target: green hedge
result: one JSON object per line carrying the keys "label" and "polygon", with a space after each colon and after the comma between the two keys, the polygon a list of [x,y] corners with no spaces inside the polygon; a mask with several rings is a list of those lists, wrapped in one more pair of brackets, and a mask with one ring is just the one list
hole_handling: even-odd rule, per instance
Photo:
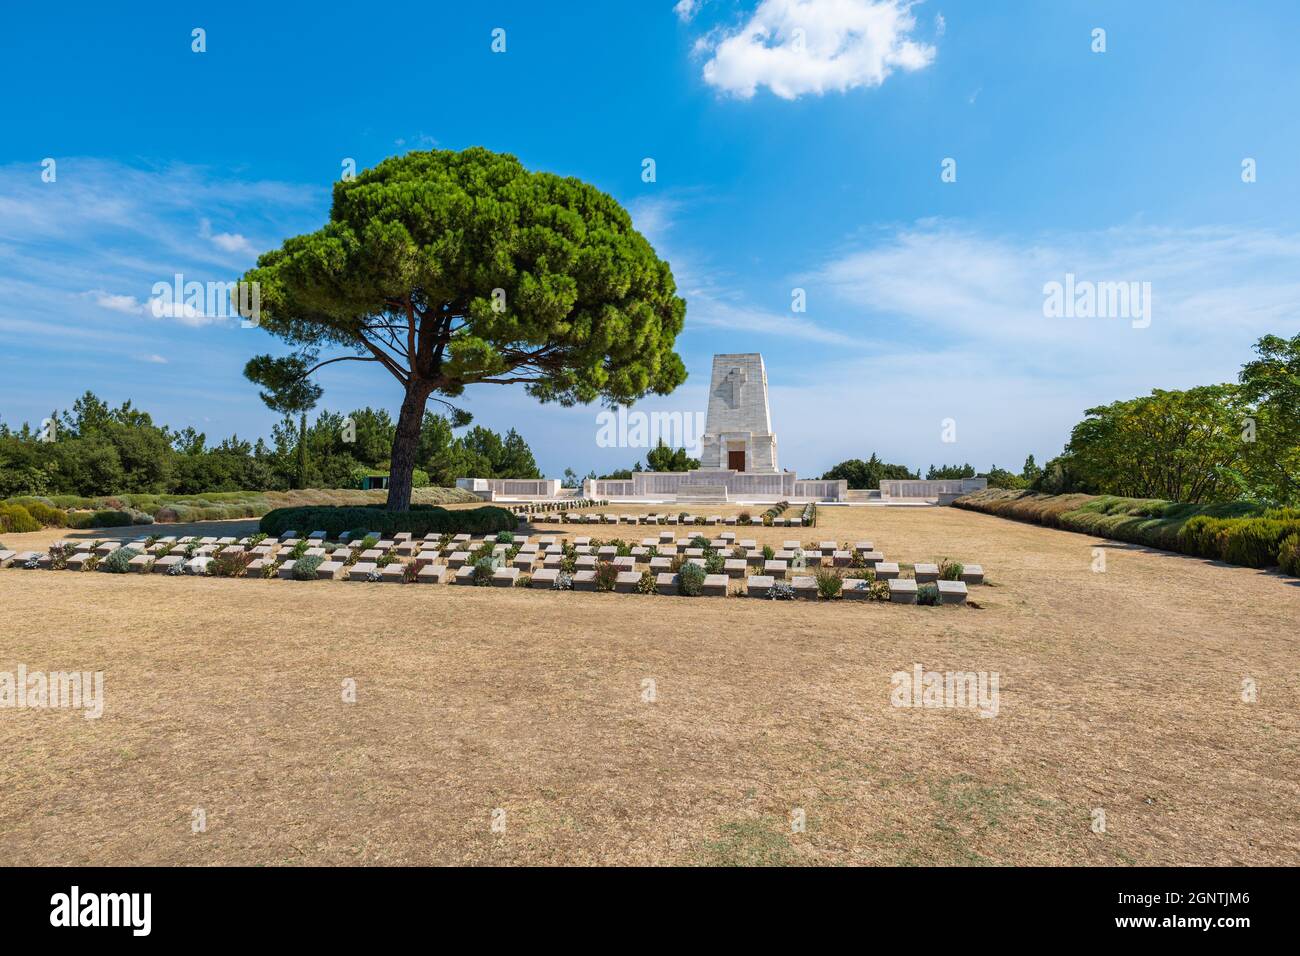
{"label": "green hedge", "polygon": [[411,510],[403,512],[388,512],[379,505],[358,507],[311,506],[275,509],[262,516],[260,530],[269,535],[277,536],[291,530],[306,534],[316,531],[325,531],[331,537],[360,528],[387,534],[408,532],[417,537],[432,533],[460,533],[485,534],[516,530],[519,519],[509,510],[495,506],[450,510],[436,506],[412,506]]}
{"label": "green hedge", "polygon": [[17,504],[0,505],[0,530],[12,533],[27,533],[41,530],[42,526],[23,505]]}
{"label": "green hedge", "polygon": [[132,515],[128,512],[111,510],[102,510],[93,512],[73,512],[69,514],[67,526],[74,529],[120,527],[129,526],[134,523]]}
{"label": "green hedge", "polygon": [[1198,506],[1158,500],[1078,495],[1049,496],[1030,491],[987,490],[960,497],[953,503],[957,507],[1229,563],[1257,568],[1280,567],[1284,572],[1296,574],[1296,563],[1288,544],[1300,531],[1300,509],[1271,508],[1260,503],[1242,502]]}

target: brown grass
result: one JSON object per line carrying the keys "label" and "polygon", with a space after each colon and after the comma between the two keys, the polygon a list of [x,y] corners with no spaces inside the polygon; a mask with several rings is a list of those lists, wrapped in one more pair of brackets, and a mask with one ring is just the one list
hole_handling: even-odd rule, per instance
{"label": "brown grass", "polygon": [[[108,708],[98,722],[63,711],[0,710],[0,840],[9,863],[263,864],[344,863],[1293,864],[1300,849],[1300,713],[1295,672],[1300,585],[1272,574],[1228,567],[953,509],[825,508],[818,529],[746,529],[761,541],[872,538],[891,560],[914,562],[947,556],[982,563],[993,585],[973,590],[983,609],[792,603],[331,582],[302,583],[0,570],[0,668],[104,670]],[[936,670],[998,670],[1002,711],[992,720],[964,711],[891,709],[889,675],[917,662]],[[544,527],[545,532],[640,538],[658,529]],[[5,535],[11,548],[72,534]],[[1091,573],[1092,547],[1106,550],[1108,572]],[[1240,701],[1245,677],[1260,686],[1258,703]],[[206,809],[208,832],[191,833],[191,812]],[[1107,833],[1089,831],[1095,807],[1106,809]],[[343,679],[357,681],[357,703],[340,700]],[[790,832],[795,807],[807,813],[806,833]],[[244,532],[255,522],[227,522],[202,529]],[[506,810],[504,833],[490,829],[493,808]],[[642,702],[644,680],[655,681],[657,702]]]}

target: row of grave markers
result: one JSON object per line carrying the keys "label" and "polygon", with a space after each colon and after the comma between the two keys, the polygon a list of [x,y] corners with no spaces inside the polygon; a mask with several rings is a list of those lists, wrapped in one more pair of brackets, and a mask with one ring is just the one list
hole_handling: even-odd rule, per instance
{"label": "row of grave markers", "polygon": [[[473,584],[475,570],[469,559],[487,542],[500,564],[492,570],[491,585],[513,587],[525,573],[532,588],[555,588],[562,572],[565,540],[553,535],[517,536],[510,542],[498,542],[495,535],[455,534],[446,547],[438,547],[443,535],[429,534],[423,540],[402,532],[356,553],[356,560],[348,563],[363,541],[346,539],[329,547],[325,531],[310,533],[303,555],[324,558],[315,572],[316,579],[333,580]],[[943,603],[960,604],[966,600],[969,585],[983,583],[982,566],[964,565],[961,581],[942,581],[938,565],[918,563],[909,579],[867,540],[843,545],[831,540],[807,546],[789,539],[767,559],[754,539],[738,539],[728,530],[709,542],[719,552],[744,551],[744,557],[724,557],[724,573],[704,575],[704,596],[726,596],[728,592],[766,598],[779,581],[789,580],[795,596],[817,597],[816,578],[798,571],[826,567],[871,569],[889,588],[891,602],[915,604],[918,585],[934,583]],[[180,563],[188,573],[203,574],[215,554],[233,551],[252,554],[246,576],[261,578],[280,553],[294,550],[303,539],[288,531],[278,540],[265,539],[254,545],[248,538],[171,536],[127,542],[106,540],[66,557],[68,570],[83,570],[93,555],[103,558],[124,546],[141,551],[128,564],[136,572],[166,573]],[[574,591],[597,590],[596,563],[607,560],[616,570],[614,592],[634,592],[643,576],[636,566],[645,565],[655,576],[656,591],[663,594],[677,593],[678,577],[670,568],[675,557],[704,566],[705,550],[694,543],[699,536],[677,539],[673,532],[663,531],[656,537],[647,537],[621,557],[615,545],[592,546],[590,537],[573,537],[576,569],[570,580]],[[0,567],[49,568],[54,563],[51,553],[0,551]],[[842,594],[847,599],[866,599],[868,581],[846,577]],[[296,560],[289,558],[275,568],[277,577],[293,579]],[[506,554],[517,545],[519,549],[506,567]],[[413,579],[407,576],[410,563],[418,565]],[[742,584],[743,591],[731,592],[733,582]]]}

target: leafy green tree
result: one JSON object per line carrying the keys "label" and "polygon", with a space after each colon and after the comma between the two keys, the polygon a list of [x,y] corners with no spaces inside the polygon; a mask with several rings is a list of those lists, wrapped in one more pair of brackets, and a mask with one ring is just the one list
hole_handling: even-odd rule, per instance
{"label": "leafy green tree", "polygon": [[1152,395],[1086,410],[1087,417],[1074,428],[1066,451],[1076,490],[1140,498],[1158,498],[1193,504],[1227,501],[1237,497],[1239,472],[1246,448],[1239,435],[1245,410],[1236,386],[1215,384],[1182,391],[1153,390]]}
{"label": "leafy green tree", "polygon": [[1024,477],[994,465],[986,473],[988,487],[1003,489],[1025,489],[1029,484]]}
{"label": "leafy green tree", "polygon": [[244,374],[251,381],[262,386],[259,396],[268,407],[283,414],[299,416],[299,437],[297,445],[297,488],[307,487],[307,414],[318,402],[322,393],[321,387],[308,379],[309,363],[315,357],[313,353],[276,358],[268,355],[256,356],[245,365]]}
{"label": "leafy green tree", "polygon": [[1026,486],[1031,485],[1037,481],[1042,473],[1042,469],[1036,463],[1033,455],[1029,454],[1026,459],[1020,476],[1026,481]]}
{"label": "leafy green tree", "polygon": [[670,271],[613,198],[575,179],[527,171],[514,157],[475,147],[462,151],[415,152],[388,160],[335,187],[329,222],[319,231],[287,240],[280,249],[264,253],[243,280],[260,283],[260,326],[314,359],[316,349],[330,347],[346,353],[313,363],[305,374],[338,360],[377,363],[397,379],[403,393],[391,458],[388,509],[407,510],[426,404],[432,398],[445,404],[473,383],[520,384],[540,402],[629,404],[649,393],[667,394],[685,379],[685,367],[673,347],[686,313]]}
{"label": "leafy green tree", "polygon": [[653,472],[683,472],[697,469],[701,466],[699,459],[689,457],[685,448],[669,448],[660,437],[656,446],[648,452],[646,457],[648,469]]}
{"label": "leafy green tree", "polygon": [[1243,422],[1242,436],[1246,443],[1246,488],[1252,495],[1286,505],[1300,505],[1300,333],[1290,339],[1272,335],[1261,338],[1254,347],[1257,358],[1244,366],[1239,376],[1242,399],[1254,406],[1249,422]]}
{"label": "leafy green tree", "polygon": [[938,466],[930,465],[925,480],[949,480],[976,477],[976,469],[968,463],[961,465],[944,465]]}
{"label": "leafy green tree", "polygon": [[850,459],[839,463],[822,475],[822,480],[846,480],[850,489],[865,490],[879,488],[881,480],[903,480],[914,479],[919,476],[903,465],[886,463],[881,460],[877,454],[873,453],[868,460]]}

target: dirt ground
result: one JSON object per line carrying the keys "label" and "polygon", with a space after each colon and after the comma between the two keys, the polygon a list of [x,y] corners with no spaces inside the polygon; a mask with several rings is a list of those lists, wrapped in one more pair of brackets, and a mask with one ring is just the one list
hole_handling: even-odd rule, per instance
{"label": "dirt ground", "polygon": [[[1300,861],[1300,581],[946,508],[824,508],[817,529],[747,529],[762,542],[871,539],[890,561],[911,562],[950,557],[983,564],[990,584],[971,589],[980,609],[549,592],[444,586],[210,579],[0,569],[0,669],[104,671],[106,708],[98,721],[71,710],[0,708],[0,845],[9,864],[1294,864]],[[926,670],[998,673],[999,712],[891,707],[891,675],[921,663]],[[8,548],[34,548],[60,537],[107,537],[102,531],[3,536]],[[653,530],[582,527],[566,533],[641,538]],[[206,522],[204,534],[246,534],[252,522]],[[1095,547],[1105,555],[1105,573],[1093,572]],[[1242,700],[1246,681],[1258,688],[1255,702]],[[347,680],[355,681],[355,703],[343,700]]]}

